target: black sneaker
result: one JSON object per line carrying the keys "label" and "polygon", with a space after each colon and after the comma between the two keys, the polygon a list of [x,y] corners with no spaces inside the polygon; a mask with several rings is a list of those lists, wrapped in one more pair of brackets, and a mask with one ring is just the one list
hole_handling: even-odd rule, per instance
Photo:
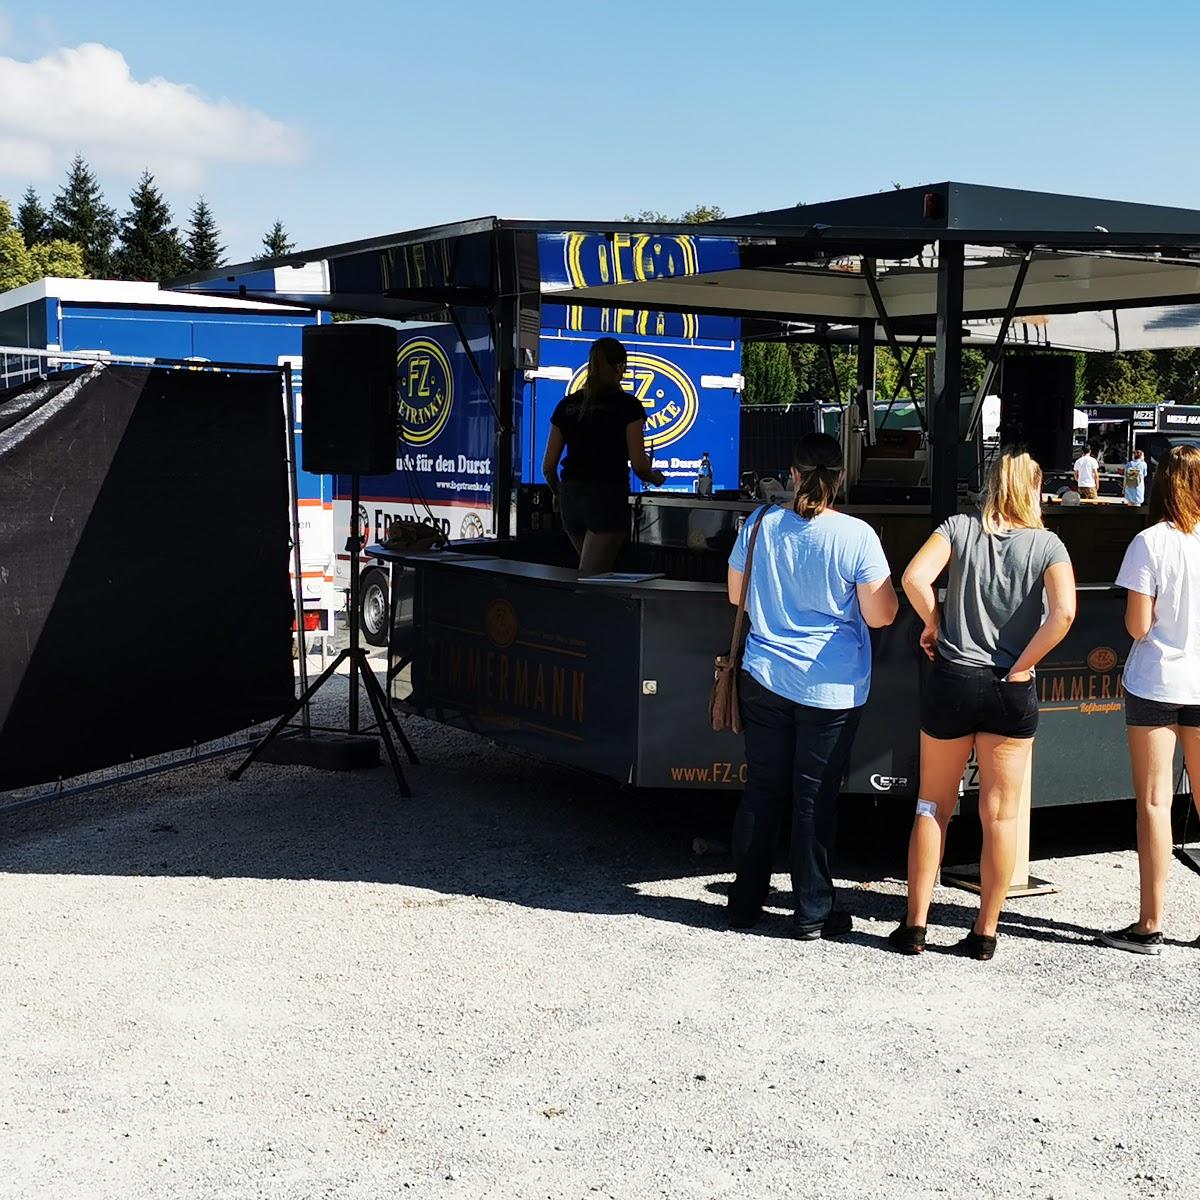
{"label": "black sneaker", "polygon": [[1144,955],[1160,955],[1163,943],[1162,932],[1144,933],[1137,933],[1135,925],[1120,930],[1100,933],[1097,940],[1102,944],[1114,948]]}
{"label": "black sneaker", "polygon": [[909,955],[917,955],[924,952],[926,944],[926,926],[910,926],[901,921],[899,926],[888,935],[888,944],[897,952]]}
{"label": "black sneaker", "polygon": [[794,926],[792,936],[798,940],[812,940],[836,938],[852,932],[852,916],[846,911],[833,911],[823,924],[819,926]]}

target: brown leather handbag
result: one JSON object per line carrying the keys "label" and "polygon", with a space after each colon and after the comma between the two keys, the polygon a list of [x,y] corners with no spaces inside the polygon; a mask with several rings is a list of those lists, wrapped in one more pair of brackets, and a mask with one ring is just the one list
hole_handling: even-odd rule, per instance
{"label": "brown leather handbag", "polygon": [[741,667],[743,652],[742,633],[755,545],[768,506],[763,506],[751,532],[729,653],[715,656],[714,681],[709,702],[709,714],[713,731],[743,732],[737,690],[737,674]]}

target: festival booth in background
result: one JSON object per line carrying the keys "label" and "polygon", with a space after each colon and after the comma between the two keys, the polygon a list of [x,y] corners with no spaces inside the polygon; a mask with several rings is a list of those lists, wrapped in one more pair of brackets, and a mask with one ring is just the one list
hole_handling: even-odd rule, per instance
{"label": "festival booth in background", "polygon": [[[714,654],[727,640],[731,614],[724,588],[725,556],[757,498],[719,488],[712,499],[642,491],[631,496],[627,575],[605,581],[577,580],[544,502],[521,479],[536,451],[539,422],[525,386],[543,362],[545,316],[583,342],[604,333],[646,329],[681,337],[707,320],[739,320],[742,336],[854,341],[858,384],[839,421],[850,485],[848,510],[877,528],[897,576],[932,527],[970,501],[962,464],[977,460],[980,424],[1007,348],[1027,349],[1029,328],[1053,331],[1060,314],[1121,312],[1200,299],[1200,212],[948,183],[730,218],[710,225],[554,224],[489,218],[291,255],[275,264],[226,270],[179,284],[197,291],[354,312],[395,321],[447,320],[480,342],[472,372],[495,418],[491,458],[493,539],[457,542],[446,552],[369,552],[412,581],[413,605],[393,612],[390,677],[395,698],[416,712],[643,787],[738,788],[746,775],[740,741],[709,729],[705,708]],[[1070,547],[1080,583],[1079,617],[1070,635],[1037,674],[1043,721],[1035,762],[1034,804],[1049,805],[1128,796],[1130,786],[1122,716],[1123,596],[1111,585],[1125,548],[1146,519],[1143,509],[1049,505],[1046,519]],[[919,655],[915,617],[905,606],[898,621],[875,638],[875,684],[854,750],[847,792],[913,797],[917,787]],[[912,396],[915,437],[887,440],[875,421],[875,353],[881,342],[908,359],[914,345],[935,350],[927,405]],[[1036,367],[1018,361],[1024,390],[1018,407],[1030,433],[1059,448],[1073,439],[1074,406],[1039,404]],[[968,405],[961,405],[963,342],[987,343],[988,371]],[[585,247],[608,274],[573,274],[542,250],[547,244]],[[412,403],[401,377],[401,412]],[[1047,335],[1040,348],[1063,348]]]}

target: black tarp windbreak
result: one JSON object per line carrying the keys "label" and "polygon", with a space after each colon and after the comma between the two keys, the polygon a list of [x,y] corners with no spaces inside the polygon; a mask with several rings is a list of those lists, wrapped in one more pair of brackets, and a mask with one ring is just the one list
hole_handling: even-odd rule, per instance
{"label": "black tarp windbreak", "polygon": [[287,487],[284,422],[278,373],[197,371],[113,366],[88,368],[0,394],[0,790],[41,783],[204,742],[280,714],[293,695]]}

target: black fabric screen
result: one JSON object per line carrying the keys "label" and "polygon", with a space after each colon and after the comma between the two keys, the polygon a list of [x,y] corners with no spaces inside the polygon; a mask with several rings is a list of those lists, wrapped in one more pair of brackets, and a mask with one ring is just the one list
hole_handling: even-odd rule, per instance
{"label": "black fabric screen", "polygon": [[56,377],[52,381],[0,394],[0,789],[36,784],[199,743],[280,714],[293,695],[285,437],[279,378],[274,374],[113,367]]}

